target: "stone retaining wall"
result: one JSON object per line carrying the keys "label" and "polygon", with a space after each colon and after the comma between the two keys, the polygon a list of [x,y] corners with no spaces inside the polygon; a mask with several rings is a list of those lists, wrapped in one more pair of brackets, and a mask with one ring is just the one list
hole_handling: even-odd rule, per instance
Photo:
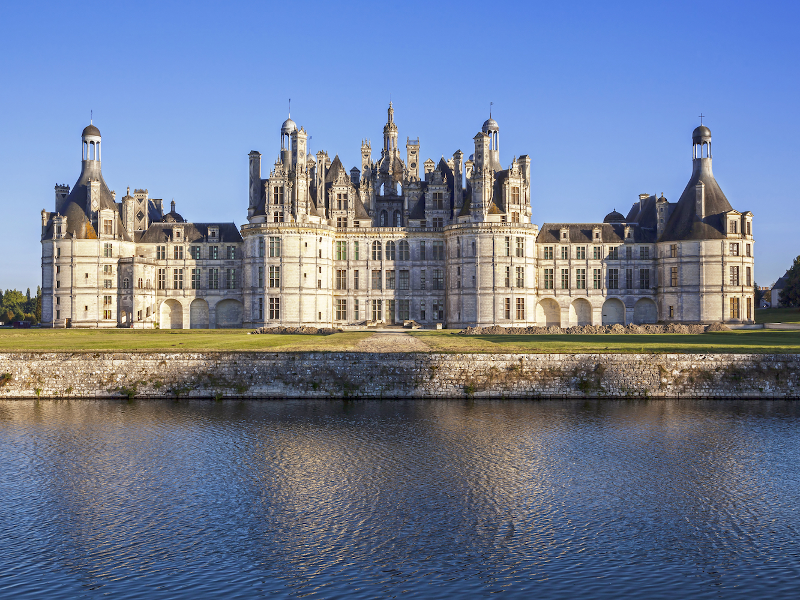
{"label": "stone retaining wall", "polygon": [[511,398],[639,397],[681,397],[800,398],[800,355],[660,354],[477,354],[318,352],[288,353],[247,352],[125,353],[0,353],[0,398],[323,398],[327,397],[440,398],[486,397]]}

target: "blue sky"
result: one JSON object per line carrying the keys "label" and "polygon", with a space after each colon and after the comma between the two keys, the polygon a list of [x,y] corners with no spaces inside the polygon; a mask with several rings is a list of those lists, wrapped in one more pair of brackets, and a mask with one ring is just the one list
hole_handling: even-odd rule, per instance
{"label": "blue sky", "polygon": [[506,165],[519,154],[531,155],[533,222],[600,220],[615,207],[625,214],[640,193],[662,193],[676,202],[691,174],[691,133],[702,110],[712,131],[716,177],[735,210],[753,210],[757,283],[767,285],[781,275],[800,251],[800,221],[794,212],[800,187],[797,142],[800,138],[797,22],[800,2],[525,2],[268,3],[250,2],[5,3],[0,20],[0,157],[3,185],[0,195],[4,215],[0,288],[34,288],[40,281],[40,210],[53,210],[55,183],[74,184],[80,172],[80,134],[92,111],[103,136],[103,174],[120,199],[127,186],[148,188],[152,197],[174,200],[187,220],[245,222],[247,204],[247,154],[254,149],[263,153],[265,171],[278,155],[280,127],[292,97],[292,117],[311,134],[311,150],[338,154],[348,168],[359,164],[360,141],[367,137],[378,147],[390,96],[401,139],[420,137],[423,158],[472,152],[472,138],[486,119],[490,100],[500,127],[501,160]]}

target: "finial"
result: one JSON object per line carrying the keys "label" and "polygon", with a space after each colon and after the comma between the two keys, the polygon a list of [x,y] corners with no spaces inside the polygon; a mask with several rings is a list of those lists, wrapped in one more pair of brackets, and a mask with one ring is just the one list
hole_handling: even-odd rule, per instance
{"label": "finial", "polygon": [[492,110],[493,102],[490,102],[490,120],[492,117]]}
{"label": "finial", "polygon": [[702,114],[702,111],[700,115],[699,116],[699,117],[701,121],[701,127],[703,124],[703,119],[705,115]]}
{"label": "finial", "polygon": [[288,115],[290,119],[291,109],[291,100],[289,97],[289,106]]}
{"label": "finial", "polygon": [[90,124],[94,123],[93,122],[93,110],[90,110]]}

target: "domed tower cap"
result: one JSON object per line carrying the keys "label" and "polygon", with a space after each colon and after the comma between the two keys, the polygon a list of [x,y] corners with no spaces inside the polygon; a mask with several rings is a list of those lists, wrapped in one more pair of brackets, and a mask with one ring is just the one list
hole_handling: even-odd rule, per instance
{"label": "domed tower cap", "polygon": [[711,140],[711,133],[709,128],[704,125],[701,125],[694,129],[692,136],[693,143],[698,143],[707,142]]}
{"label": "domed tower cap", "polygon": [[625,216],[615,210],[612,211],[612,212],[606,215],[603,221],[605,223],[620,223],[625,222]]}
{"label": "domed tower cap", "polygon": [[85,127],[82,133],[82,137],[93,136],[99,137],[101,136],[100,132],[98,128],[92,124],[88,125],[90,126]]}
{"label": "domed tower cap", "polygon": [[282,125],[281,130],[281,134],[290,134],[297,130],[296,124],[291,118],[287,118]]}
{"label": "domed tower cap", "polygon": [[499,124],[491,117],[483,123],[482,130],[483,133],[495,132],[499,132]]}

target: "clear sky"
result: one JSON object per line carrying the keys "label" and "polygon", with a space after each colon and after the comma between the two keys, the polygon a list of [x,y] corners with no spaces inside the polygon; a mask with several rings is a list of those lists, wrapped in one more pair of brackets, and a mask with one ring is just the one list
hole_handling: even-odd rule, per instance
{"label": "clear sky", "polygon": [[422,159],[472,153],[472,142],[494,101],[503,165],[522,153],[532,156],[533,222],[598,221],[614,208],[626,214],[640,193],[659,193],[676,202],[691,174],[691,133],[702,111],[713,134],[714,174],[735,210],[753,210],[757,283],[771,284],[800,252],[798,141],[800,137],[799,2],[660,2],[256,2],[160,2],[8,2],[0,13],[0,203],[3,213],[1,288],[28,288],[40,283],[40,210],[54,210],[54,184],[74,184],[80,172],[80,133],[94,110],[94,122],[103,134],[103,177],[120,199],[128,186],[149,189],[151,197],[173,200],[186,220],[246,222],[249,151],[261,151],[266,172],[279,153],[279,129],[292,98],[292,118],[312,136],[309,148],[339,155],[347,168],[360,165],[360,141],[369,137],[377,156],[390,96],[401,139],[420,137]]}

